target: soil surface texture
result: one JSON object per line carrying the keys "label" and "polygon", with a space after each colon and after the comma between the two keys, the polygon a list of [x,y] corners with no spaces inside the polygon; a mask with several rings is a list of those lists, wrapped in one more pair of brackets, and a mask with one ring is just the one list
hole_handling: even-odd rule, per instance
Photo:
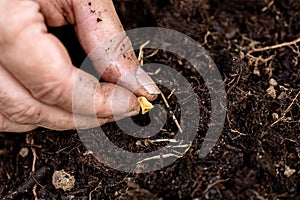
{"label": "soil surface texture", "polygon": [[[201,120],[196,135],[189,149],[173,163],[155,171],[144,173],[123,172],[109,167],[98,161],[92,153],[85,147],[76,131],[54,131],[40,128],[32,132],[19,134],[7,133],[0,133],[0,199],[11,199],[142,199],[260,199],[300,199],[300,48],[300,0],[180,0],[114,0],[116,9],[126,30],[141,27],[162,27],[178,31],[192,38],[204,47],[212,58],[221,74],[227,95],[226,115],[221,134],[214,147],[206,157],[199,157],[199,150],[208,130],[211,114],[211,99],[206,82],[188,61],[167,51],[144,48],[144,63],[159,63],[172,67],[186,78],[197,95]],[[166,122],[157,134],[148,138],[140,138],[129,135],[114,123],[106,124],[102,129],[108,139],[118,147],[130,152],[151,152],[171,144],[179,130],[171,114],[164,113],[149,117],[149,115],[139,115],[131,119],[142,128],[151,122],[160,124],[161,116],[167,115]],[[86,56],[83,52],[76,38],[73,27],[66,26],[59,28],[49,28],[50,32],[56,35],[66,46],[75,66],[80,66]],[[182,114],[179,99],[172,94],[168,100],[171,107],[167,109],[161,96],[155,102],[173,113],[180,122]],[[161,85],[160,88],[167,97],[172,91],[172,87],[168,88]],[[62,174],[63,181],[59,179],[53,184],[52,179],[53,173]],[[85,131],[87,135],[97,134],[98,128]],[[158,164],[164,164],[166,156],[156,158]],[[174,87],[180,85],[175,78],[169,81]],[[184,126],[188,127],[196,121],[186,121]],[[70,184],[60,188],[56,185],[64,185],[64,181]],[[187,107],[187,114],[195,112]],[[163,142],[152,142],[159,139]],[[180,94],[186,91],[176,91]]]}

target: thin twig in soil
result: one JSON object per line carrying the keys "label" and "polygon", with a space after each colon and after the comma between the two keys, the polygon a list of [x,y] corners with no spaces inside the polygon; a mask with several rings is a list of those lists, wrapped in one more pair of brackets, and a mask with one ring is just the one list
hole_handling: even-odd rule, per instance
{"label": "thin twig in soil", "polygon": [[296,96],[295,95],[295,99],[294,97],[291,103],[285,111],[283,111],[282,116],[274,122],[271,124],[271,128],[272,127],[276,124],[281,121],[284,121],[285,120],[285,116],[291,109],[291,108],[300,94],[300,92],[298,92]]}
{"label": "thin twig in soil", "polygon": [[202,179],[202,176],[197,176],[196,181],[194,181],[194,183],[192,187],[193,188],[195,188],[192,193],[192,195],[191,193],[192,197],[194,196],[196,192],[198,192],[200,188],[202,185],[199,181],[201,177]]}
{"label": "thin twig in soil", "polygon": [[[33,155],[32,171],[33,174],[35,172],[35,168],[37,156],[36,152],[34,148],[35,147],[31,147],[31,148]],[[35,200],[38,200],[36,189],[37,188],[37,184],[35,184],[32,190],[34,197]]]}
{"label": "thin twig in soil", "polygon": [[259,57],[255,57],[255,56],[248,54],[250,55],[246,55],[253,60],[254,62],[255,60],[255,65],[253,65],[257,67],[259,64],[264,64],[270,61],[271,60],[276,56],[274,55],[270,55],[269,57],[265,58],[264,58],[260,55]]}
{"label": "thin twig in soil", "polygon": [[179,145],[173,146],[167,146],[165,147],[172,148],[185,148],[191,146],[187,144],[183,145]]}
{"label": "thin twig in soil", "polygon": [[157,160],[166,158],[173,157],[181,158],[183,156],[172,154],[173,153],[169,153],[167,154],[163,154],[151,157],[146,158],[137,162],[136,164],[140,164],[146,161],[153,160]]}
{"label": "thin twig in soil", "polygon": [[208,30],[204,37],[204,42],[200,44],[203,46],[207,44],[207,39],[210,34],[211,36],[211,32],[209,31]]}
{"label": "thin twig in soil", "polygon": [[179,132],[182,133],[183,133],[183,131],[177,119],[174,114],[171,110],[166,98],[165,97],[162,91],[161,94],[161,95],[164,102],[169,111],[169,112],[171,115],[173,120],[178,128]]}
{"label": "thin twig in soil", "polygon": [[38,200],[36,189],[37,188],[37,184],[36,183],[33,187],[32,191],[34,196],[34,199],[37,200]]}
{"label": "thin twig in soil", "polygon": [[[256,57],[252,55],[251,54],[255,52],[259,52],[271,50],[276,49],[287,46],[291,48],[292,45],[294,45],[297,47],[299,46],[295,45],[300,42],[300,38],[298,38],[290,42],[285,42],[283,43],[270,46],[268,46],[260,48],[253,48],[253,49],[248,51],[246,55],[247,58],[250,58],[250,62],[252,62],[254,59],[255,64],[253,65],[255,66],[254,73],[255,71],[257,75],[260,75],[258,70],[257,68],[260,61],[261,61],[262,64],[266,63],[271,60],[276,56],[274,55],[272,55],[265,59],[263,59],[261,55],[258,57]],[[295,54],[296,52],[298,56],[300,55],[299,51],[292,49]],[[270,75],[272,75],[271,73]]]}
{"label": "thin twig in soil", "polygon": [[37,155],[35,150],[32,146],[31,148],[33,156],[32,169],[31,173],[34,173],[35,172],[35,168],[37,157]]}
{"label": "thin twig in soil", "polygon": [[92,200],[92,193],[97,191],[98,189],[102,187],[102,182],[100,179],[100,181],[96,187],[89,193],[89,200]]}
{"label": "thin twig in soil", "polygon": [[170,142],[174,143],[179,142],[175,139],[158,139],[154,140],[147,140],[151,143],[162,142]]}
{"label": "thin twig in soil", "polygon": [[151,54],[144,57],[144,58],[148,58],[152,57],[157,54],[159,50],[158,49],[156,50],[152,53]]}
{"label": "thin twig in soil", "polygon": [[[31,149],[33,156],[32,168],[31,173],[33,174],[35,172],[35,168],[36,164],[37,156],[35,148],[32,146]],[[33,195],[35,200],[38,200],[37,193],[36,191],[37,185],[35,184],[32,190]],[[32,135],[30,136],[29,145],[35,145],[34,144],[34,140]]]}
{"label": "thin twig in soil", "polygon": [[167,99],[170,99],[173,94],[174,94],[175,90],[174,88],[168,96]]}
{"label": "thin twig in soil", "polygon": [[246,134],[241,132],[237,130],[231,129],[231,132],[236,133],[237,133],[242,136],[246,136]]}
{"label": "thin twig in soil", "polygon": [[271,7],[274,3],[274,1],[270,1],[272,2],[269,2],[267,6],[263,7],[261,10],[261,12],[265,12],[266,11],[270,8],[271,8]]}
{"label": "thin twig in soil", "polygon": [[[190,144],[182,145],[171,146],[167,146],[165,147],[172,148],[172,151],[177,154],[180,155],[181,155],[180,158],[184,156],[183,155],[187,153],[189,150],[192,144],[190,141]],[[173,149],[175,148],[185,148],[184,152],[182,153],[175,150]]]}
{"label": "thin twig in soil", "polygon": [[264,51],[275,49],[287,46],[290,46],[295,44],[299,42],[300,42],[300,38],[298,38],[290,42],[285,42],[280,44],[269,46],[264,47],[260,48],[255,48],[249,51],[248,51],[247,55],[249,55],[255,52],[259,52]]}
{"label": "thin twig in soil", "polygon": [[143,66],[143,61],[144,55],[143,48],[149,44],[150,42],[150,40],[147,41],[140,46],[139,51],[138,61],[139,61],[141,66]]}
{"label": "thin twig in soil", "polygon": [[[290,49],[291,49],[294,53],[297,54],[298,56],[300,56],[300,50],[299,50],[299,46],[295,45],[295,48],[293,46],[289,46]],[[295,48],[297,48],[295,49]]]}

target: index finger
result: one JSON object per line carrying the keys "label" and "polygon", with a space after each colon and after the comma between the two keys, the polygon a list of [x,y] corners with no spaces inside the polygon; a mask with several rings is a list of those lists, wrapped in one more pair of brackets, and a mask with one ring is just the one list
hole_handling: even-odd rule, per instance
{"label": "index finger", "polygon": [[92,60],[97,71],[101,74],[101,78],[109,82],[117,83],[129,89],[139,96],[144,96],[153,101],[160,92],[160,91],[156,85],[140,66],[140,65],[133,51],[131,43],[128,37],[126,37],[123,27],[118,17],[113,4],[111,0],[104,0],[100,1],[94,0],[74,0],[72,5],[73,9],[73,16],[77,34],[80,41],[84,49],[89,55]]}

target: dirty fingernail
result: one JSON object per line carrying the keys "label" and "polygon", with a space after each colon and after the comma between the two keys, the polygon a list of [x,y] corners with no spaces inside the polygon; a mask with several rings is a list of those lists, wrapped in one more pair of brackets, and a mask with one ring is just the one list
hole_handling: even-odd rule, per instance
{"label": "dirty fingernail", "polygon": [[149,94],[153,95],[158,94],[160,94],[160,90],[158,89],[156,85],[152,84],[150,85],[143,85]]}
{"label": "dirty fingernail", "polygon": [[139,83],[145,88],[148,93],[152,95],[159,94],[160,94],[160,91],[158,87],[157,86],[147,74],[141,67],[139,67],[136,72],[136,77]]}

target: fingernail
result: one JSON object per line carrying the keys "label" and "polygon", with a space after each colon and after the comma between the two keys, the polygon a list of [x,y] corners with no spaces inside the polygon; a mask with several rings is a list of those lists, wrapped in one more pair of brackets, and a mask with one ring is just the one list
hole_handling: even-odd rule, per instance
{"label": "fingernail", "polygon": [[152,95],[158,94],[162,93],[161,92],[157,86],[152,80],[146,72],[140,67],[139,67],[136,72],[136,77],[139,83],[145,88],[148,93]]}

